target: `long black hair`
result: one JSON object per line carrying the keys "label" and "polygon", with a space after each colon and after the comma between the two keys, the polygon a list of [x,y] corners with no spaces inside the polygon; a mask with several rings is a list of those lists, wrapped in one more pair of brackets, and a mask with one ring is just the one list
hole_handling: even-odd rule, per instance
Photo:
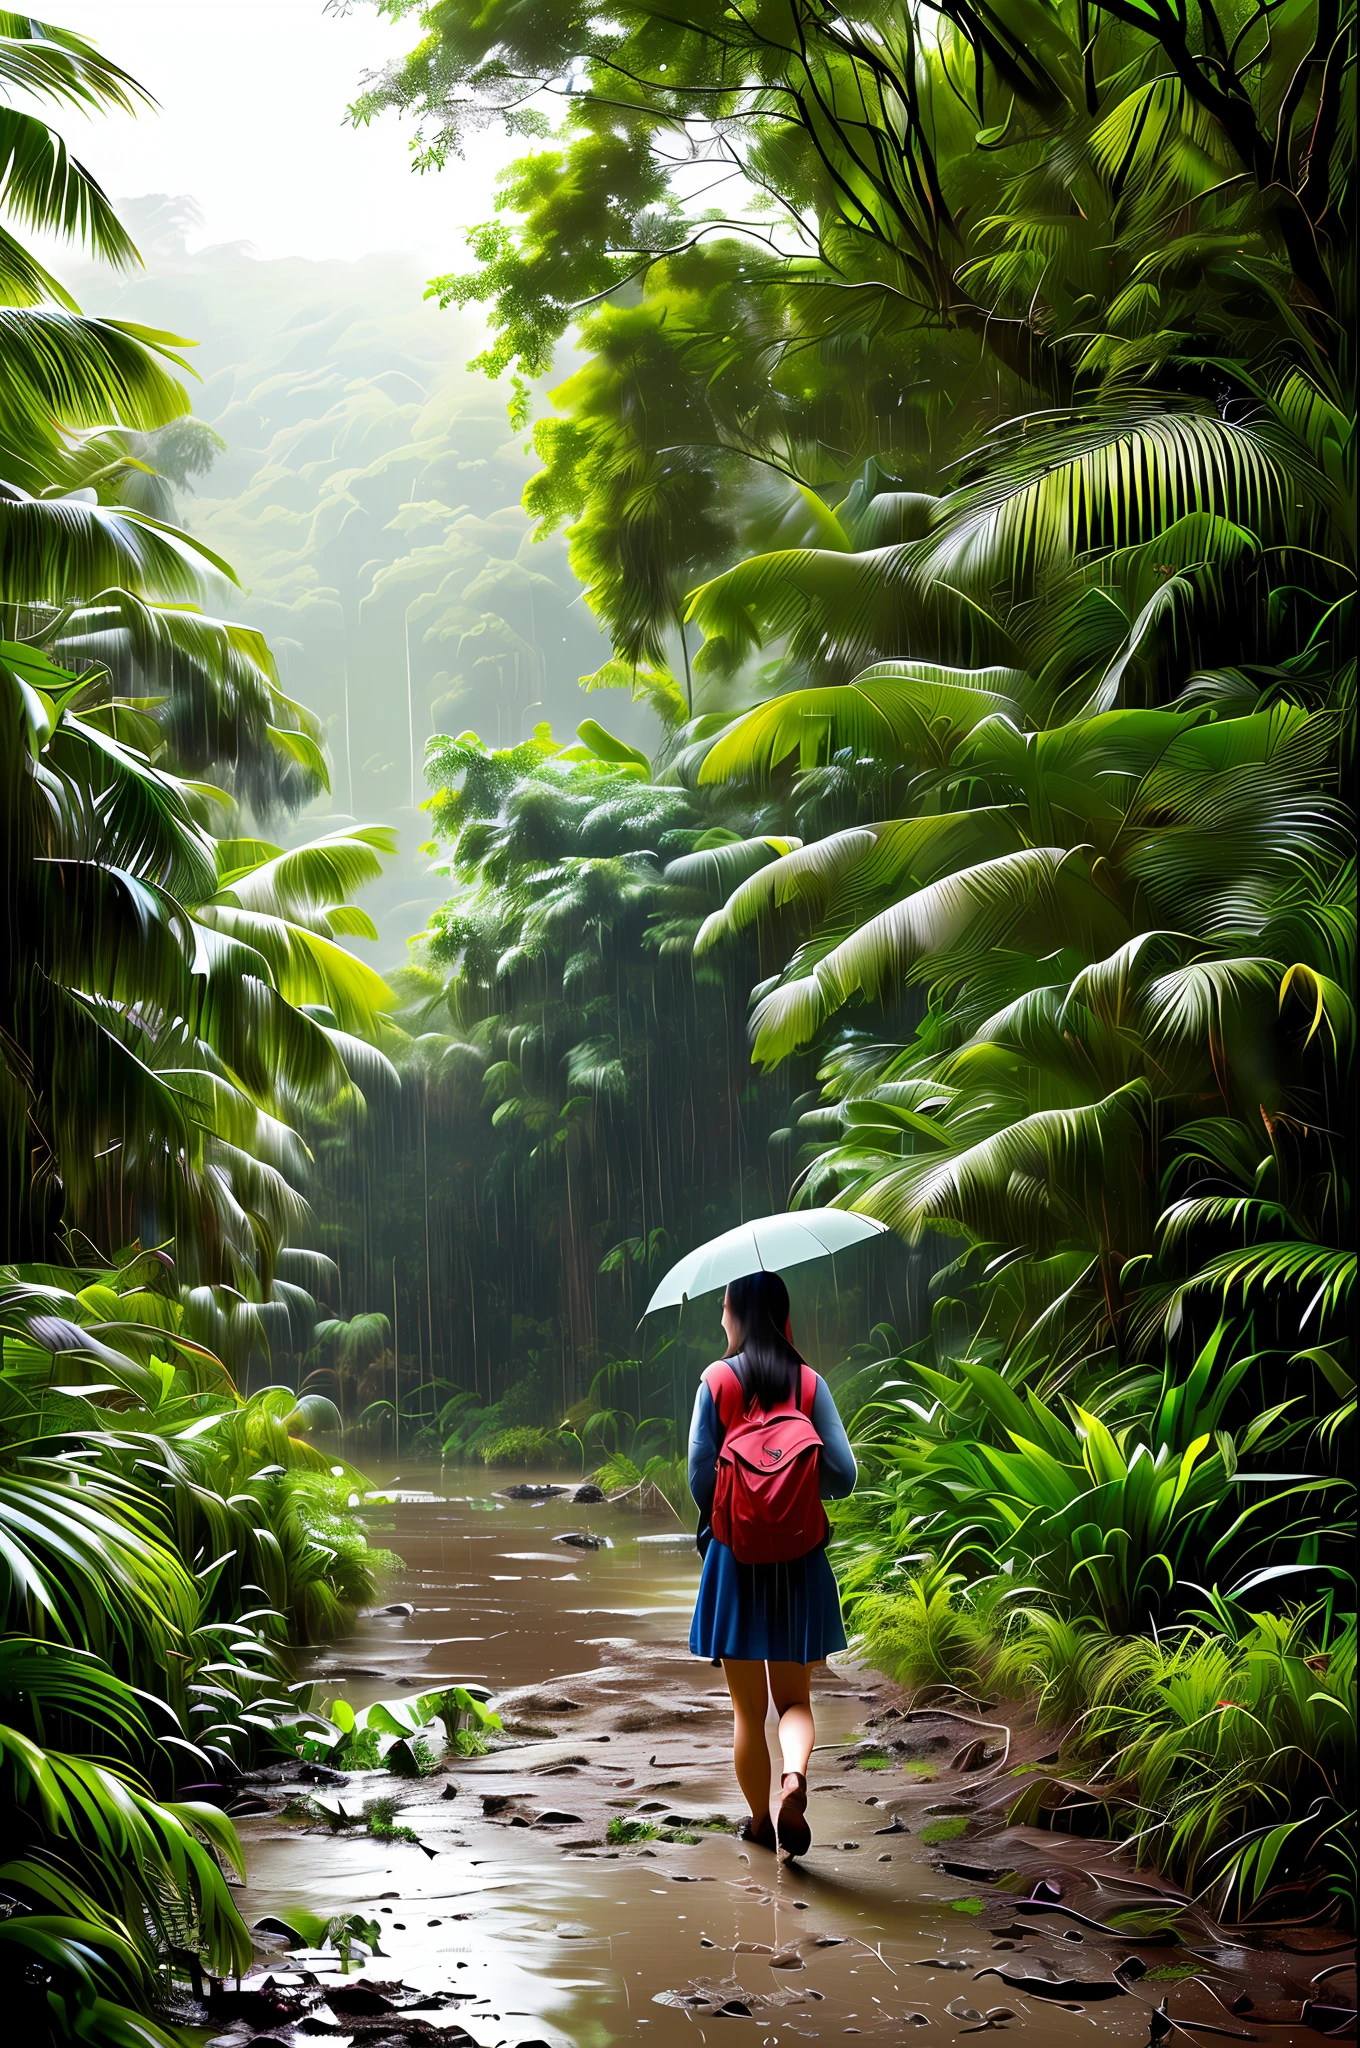
{"label": "long black hair", "polygon": [[742,1332],[729,1358],[743,1386],[748,1411],[755,1407],[767,1413],[782,1403],[797,1398],[802,1360],[789,1335],[790,1300],[786,1285],[778,1273],[759,1271],[729,1282],[726,1292],[726,1303]]}

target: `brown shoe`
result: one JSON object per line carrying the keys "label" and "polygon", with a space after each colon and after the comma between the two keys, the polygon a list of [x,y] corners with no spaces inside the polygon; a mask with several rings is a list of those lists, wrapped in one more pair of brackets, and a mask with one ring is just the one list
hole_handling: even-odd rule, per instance
{"label": "brown shoe", "polygon": [[739,1825],[738,1839],[773,1852],[777,1850],[776,1831],[772,1820],[768,1813],[758,1823],[751,1815]]}
{"label": "brown shoe", "polygon": [[804,1857],[811,1845],[811,1832],[806,1819],[807,1783],[805,1774],[787,1771],[782,1778],[782,1794],[776,1830],[778,1845],[790,1859]]}

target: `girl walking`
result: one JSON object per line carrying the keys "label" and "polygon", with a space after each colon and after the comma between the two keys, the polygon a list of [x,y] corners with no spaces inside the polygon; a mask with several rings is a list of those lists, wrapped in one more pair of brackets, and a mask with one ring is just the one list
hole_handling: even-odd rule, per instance
{"label": "girl walking", "polygon": [[[739,1831],[743,1839],[797,1858],[812,1842],[806,1816],[808,1767],[815,1737],[810,1698],[810,1668],[846,1645],[836,1581],[824,1549],[829,1530],[820,1501],[848,1497],[856,1482],[856,1464],[830,1389],[803,1360],[791,1341],[788,1288],[777,1274],[761,1271],[728,1284],[722,1314],[727,1356],[705,1372],[695,1401],[689,1444],[689,1484],[702,1518],[697,1543],[704,1563],[689,1641],[691,1652],[722,1665],[734,1705],[734,1769],[751,1813]],[[782,1771],[777,1815],[771,1816],[771,1762],[764,1726],[771,1698],[777,1712]]]}

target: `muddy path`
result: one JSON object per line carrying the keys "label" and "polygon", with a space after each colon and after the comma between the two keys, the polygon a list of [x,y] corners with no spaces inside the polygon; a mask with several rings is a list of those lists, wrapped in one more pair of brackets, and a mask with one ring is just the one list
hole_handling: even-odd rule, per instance
{"label": "muddy path", "polygon": [[[243,1822],[251,1878],[242,1898],[248,1918],[357,1911],[382,1923],[384,1953],[362,1975],[441,1994],[443,2002],[395,2033],[370,2016],[347,2038],[341,2000],[293,2029],[238,2019],[213,2035],[228,2048],[263,2039],[445,2040],[485,2048],[606,2048],[611,2042],[694,2043],[741,2022],[762,2048],[863,2036],[886,2042],[961,2038],[973,2027],[1048,2042],[1267,2039],[1284,2048],[1319,2041],[1353,1999],[1354,1976],[1310,1977],[1343,1964],[1334,1935],[1290,1935],[1288,1948],[1249,1956],[1102,1845],[1003,1825],[1021,1771],[1039,1765],[1043,1736],[939,1712],[915,1713],[881,1677],[846,1660],[814,1686],[819,1736],[810,1777],[814,1847],[802,1865],[784,1868],[719,1827],[743,1812],[729,1763],[730,1716],[720,1672],[689,1657],[685,1642],[698,1567],[691,1542],[669,1516],[469,1494],[474,1474],[404,1470],[413,1498],[371,1511],[372,1537],[405,1560],[352,1637],[303,1657],[299,1669],[357,1705],[461,1678],[493,1685],[510,1735],[492,1752],[414,1782],[354,1773],[342,1797],[394,1791],[419,1844],[319,1834],[281,1816],[289,1786],[266,1788],[272,1811]],[[270,1965],[280,1985],[292,1959],[327,1985],[339,1985],[333,1960],[274,1951]],[[649,1838],[610,1843],[609,1824],[631,1823]],[[1190,2030],[1168,2033],[1156,2009],[1162,2002]],[[561,1542],[572,1533],[603,1539],[597,1550]],[[1299,2021],[1310,1994],[1317,2025]]]}

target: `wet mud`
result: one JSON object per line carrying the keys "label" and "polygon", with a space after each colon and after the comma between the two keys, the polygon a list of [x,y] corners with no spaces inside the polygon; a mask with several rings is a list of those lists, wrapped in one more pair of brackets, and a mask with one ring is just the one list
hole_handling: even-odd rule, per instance
{"label": "wet mud", "polygon": [[265,1810],[241,1821],[251,1875],[241,1902],[251,1922],[287,1922],[290,1911],[361,1916],[381,1927],[380,1954],[342,1976],[335,1953],[292,1948],[279,1930],[260,1929],[260,1965],[242,1988],[266,2000],[243,2010],[219,1999],[208,2038],[233,2048],[260,2041],[445,2042],[487,2048],[587,2048],[748,2038],[765,2048],[862,2036],[886,2043],[1005,2034],[1045,2043],[1267,2040],[1285,2048],[1353,2034],[1354,1958],[1327,1929],[1282,1930],[1267,1948],[1239,1946],[1176,1893],[1100,1843],[1004,1822],[1019,1787],[1050,1764],[1051,1732],[910,1703],[880,1676],[844,1658],[813,1684],[819,1739],[809,1776],[813,1848],[798,1865],[784,1864],[730,1832],[744,1811],[729,1764],[730,1713],[720,1671],[688,1656],[686,1635],[698,1568],[691,1541],[667,1513],[553,1496],[510,1500],[468,1492],[474,1476],[454,1468],[426,1476],[405,1468],[406,1499],[372,1512],[372,1536],[405,1560],[352,1637],[300,1658],[300,1671],[356,1705],[465,1678],[492,1684],[507,1733],[493,1751],[412,1782],[361,1772],[326,1794],[359,1811],[372,1794],[391,1795],[414,1841],[316,1831],[300,1803],[317,1785],[290,1770],[252,1788]]}

